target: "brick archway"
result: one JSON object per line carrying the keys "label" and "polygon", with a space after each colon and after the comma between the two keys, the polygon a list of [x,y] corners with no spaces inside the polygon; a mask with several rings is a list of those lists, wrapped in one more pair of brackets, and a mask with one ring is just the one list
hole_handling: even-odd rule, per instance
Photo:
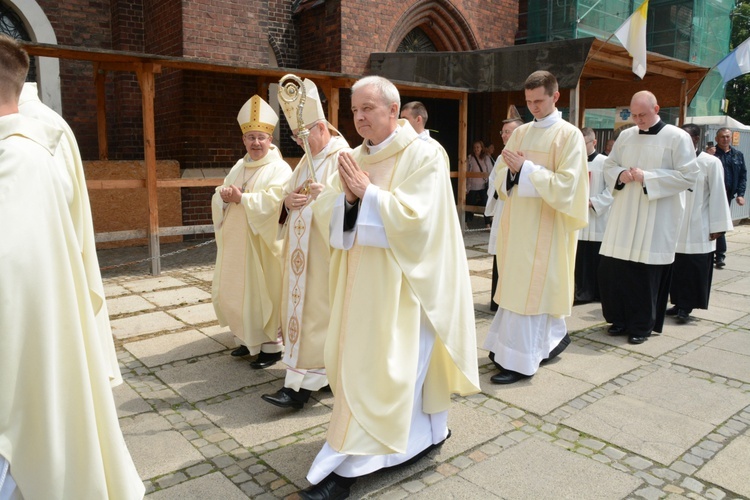
{"label": "brick archway", "polygon": [[417,27],[423,30],[428,37],[432,40],[438,51],[462,51],[475,50],[479,48],[476,38],[466,20],[459,10],[447,0],[433,0],[426,2],[419,2],[408,10],[399,20],[396,27],[389,40],[386,48],[386,52],[395,52],[401,42],[407,34]]}

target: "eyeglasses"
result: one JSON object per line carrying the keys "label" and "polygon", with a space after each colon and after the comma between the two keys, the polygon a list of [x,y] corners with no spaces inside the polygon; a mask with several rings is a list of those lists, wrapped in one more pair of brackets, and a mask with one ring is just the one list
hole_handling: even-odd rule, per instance
{"label": "eyeglasses", "polygon": [[256,142],[261,143],[268,140],[271,137],[267,135],[243,135],[243,140],[248,141],[246,142],[252,143]]}

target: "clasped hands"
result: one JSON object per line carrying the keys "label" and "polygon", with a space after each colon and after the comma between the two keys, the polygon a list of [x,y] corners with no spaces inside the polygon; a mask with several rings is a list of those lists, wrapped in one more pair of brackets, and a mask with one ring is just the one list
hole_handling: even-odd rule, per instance
{"label": "clasped hands", "polygon": [[222,199],[226,204],[231,202],[238,203],[242,202],[241,201],[242,192],[237,186],[231,185],[220,188],[219,193]]}
{"label": "clasped hands", "polygon": [[513,152],[506,148],[501,153],[503,159],[510,170],[513,174],[517,174],[519,172],[525,161],[525,157],[523,152],[519,151]]}
{"label": "clasped hands", "polygon": [[631,182],[638,182],[643,183],[644,179],[644,174],[642,170],[636,167],[632,167],[632,168],[622,171],[618,178],[618,181],[624,184],[627,184]]}
{"label": "clasped hands", "polygon": [[347,202],[352,205],[359,199],[363,198],[367,188],[371,183],[369,179],[369,174],[361,169],[349,152],[342,152],[339,156],[339,161],[338,169]]}
{"label": "clasped hands", "polygon": [[284,204],[288,211],[295,210],[301,210],[311,201],[315,200],[324,188],[323,184],[312,182],[308,183],[306,182],[301,186],[287,196],[284,200]]}

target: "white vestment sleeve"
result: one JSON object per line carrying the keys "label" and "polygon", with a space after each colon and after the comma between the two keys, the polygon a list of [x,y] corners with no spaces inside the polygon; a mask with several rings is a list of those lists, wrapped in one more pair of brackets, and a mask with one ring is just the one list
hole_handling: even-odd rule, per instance
{"label": "white vestment sleeve", "polygon": [[382,194],[380,188],[371,183],[366,190],[365,194],[361,202],[360,211],[357,222],[358,239],[358,243],[363,246],[369,246],[383,248],[390,248],[386,234],[383,222],[379,209],[379,198]]}
{"label": "white vestment sleeve", "polygon": [[344,231],[344,220],[346,209],[346,203],[345,194],[341,193],[337,198],[333,207],[329,229],[330,237],[330,244],[332,248],[344,250],[348,250],[352,248],[356,236],[357,226],[353,229],[349,231]]}
{"label": "white vestment sleeve", "polygon": [[709,217],[708,224],[710,233],[717,233],[731,231],[733,228],[732,218],[729,206],[725,201],[725,195],[724,172],[720,161],[717,161],[707,169],[707,175],[709,195],[708,211]]}
{"label": "white vestment sleeve", "polygon": [[540,197],[540,195],[532,183],[529,177],[532,173],[540,170],[545,167],[535,164],[528,160],[525,160],[520,171],[520,176],[518,184],[518,196],[523,197]]}

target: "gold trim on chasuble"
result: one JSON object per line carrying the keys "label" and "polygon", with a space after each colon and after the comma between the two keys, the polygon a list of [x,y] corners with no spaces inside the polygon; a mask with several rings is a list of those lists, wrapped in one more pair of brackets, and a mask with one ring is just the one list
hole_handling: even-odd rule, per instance
{"label": "gold trim on chasuble", "polygon": [[[345,346],[346,330],[348,323],[350,301],[363,249],[357,242],[355,236],[355,242],[352,248],[347,253],[347,276],[345,297],[343,305],[343,313],[339,335],[338,365],[336,387],[335,402],[332,413],[327,436],[328,443],[337,452],[343,448],[349,429],[352,417],[352,413],[347,401],[342,382],[342,359]],[[390,157],[380,162],[372,164],[364,164],[360,163],[360,167],[369,174],[369,179],[371,183],[382,189],[390,189],[397,160],[402,155],[398,154]]]}

